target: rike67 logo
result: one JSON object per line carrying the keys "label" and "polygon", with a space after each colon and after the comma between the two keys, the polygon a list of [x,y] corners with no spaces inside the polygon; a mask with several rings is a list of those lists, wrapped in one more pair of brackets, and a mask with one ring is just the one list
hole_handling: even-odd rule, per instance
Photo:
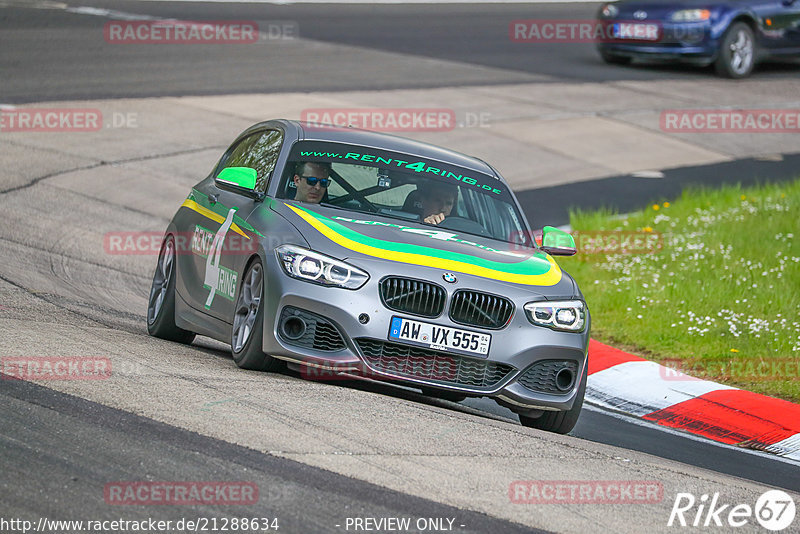
{"label": "rike67 logo", "polygon": [[666,526],[695,527],[705,528],[712,527],[742,527],[753,524],[753,519],[762,527],[770,531],[783,531],[793,524],[796,513],[795,502],[789,494],[780,490],[768,490],[757,499],[754,507],[745,503],[734,505],[722,502],[718,492],[712,495],[702,494],[698,500],[692,493],[677,493],[668,521]]}

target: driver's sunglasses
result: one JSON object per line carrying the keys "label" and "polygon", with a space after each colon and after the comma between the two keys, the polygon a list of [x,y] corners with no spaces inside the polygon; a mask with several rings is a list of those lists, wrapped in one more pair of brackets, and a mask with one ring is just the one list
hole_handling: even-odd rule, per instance
{"label": "driver's sunglasses", "polygon": [[316,177],[310,176],[302,176],[310,187],[314,187],[318,182],[322,188],[327,188],[331,181],[329,178],[323,178],[321,179]]}

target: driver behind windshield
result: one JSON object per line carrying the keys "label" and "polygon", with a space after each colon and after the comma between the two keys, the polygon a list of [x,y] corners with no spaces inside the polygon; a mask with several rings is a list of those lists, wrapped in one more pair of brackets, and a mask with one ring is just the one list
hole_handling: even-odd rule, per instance
{"label": "driver behind windshield", "polygon": [[420,194],[421,212],[421,217],[422,221],[428,224],[439,225],[448,215],[449,217],[457,201],[458,194],[458,190],[457,186],[437,183],[424,183],[417,187]]}
{"label": "driver behind windshield", "polygon": [[293,179],[296,189],[294,200],[311,203],[317,204],[321,202],[325,194],[330,183],[330,164],[325,163],[307,162],[298,162],[295,168],[295,173]]}

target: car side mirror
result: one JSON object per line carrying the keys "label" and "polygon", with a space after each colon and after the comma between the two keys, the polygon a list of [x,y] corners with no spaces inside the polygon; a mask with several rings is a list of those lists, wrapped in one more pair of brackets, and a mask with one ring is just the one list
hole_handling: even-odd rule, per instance
{"label": "car side mirror", "polygon": [[215,179],[215,184],[218,188],[240,194],[259,201],[264,199],[264,193],[255,191],[257,175],[256,170],[248,167],[229,167],[222,170]]}
{"label": "car side mirror", "polygon": [[550,255],[569,256],[576,254],[577,250],[573,236],[567,232],[563,231],[551,226],[544,226],[543,231],[542,244],[540,249]]}

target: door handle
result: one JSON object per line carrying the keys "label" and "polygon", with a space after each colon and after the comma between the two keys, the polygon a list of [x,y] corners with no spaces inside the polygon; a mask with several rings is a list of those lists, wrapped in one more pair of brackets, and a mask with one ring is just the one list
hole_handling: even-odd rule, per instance
{"label": "door handle", "polygon": [[216,204],[218,200],[218,195],[212,194],[208,195],[209,204]]}

